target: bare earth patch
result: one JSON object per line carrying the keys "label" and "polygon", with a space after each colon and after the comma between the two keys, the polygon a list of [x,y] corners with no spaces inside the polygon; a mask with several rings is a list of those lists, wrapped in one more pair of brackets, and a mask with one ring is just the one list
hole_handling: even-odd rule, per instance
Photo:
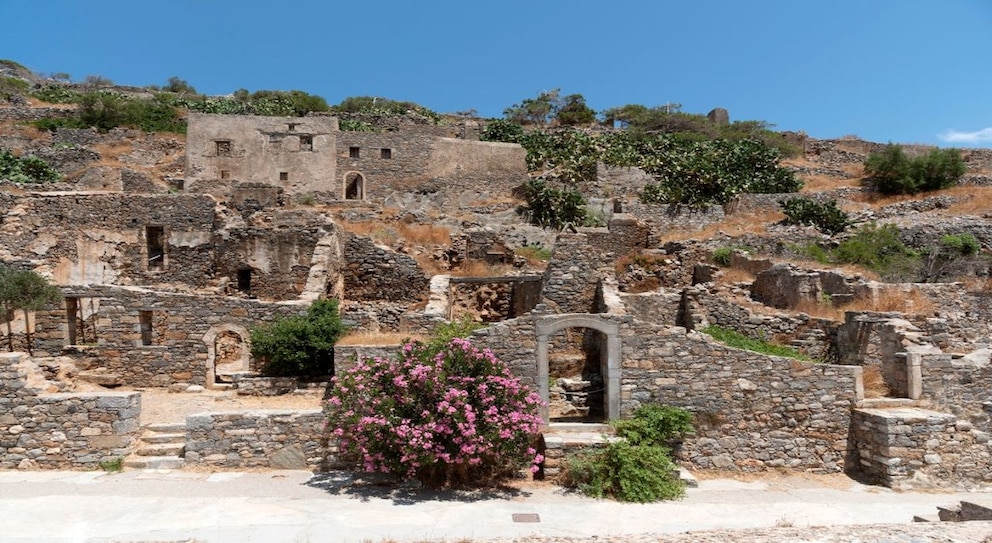
{"label": "bare earth patch", "polygon": [[321,408],[322,390],[306,390],[284,395],[267,397],[238,395],[232,390],[207,390],[197,393],[170,393],[163,389],[143,388],[131,389],[142,393],[141,425],[160,423],[183,423],[187,416],[198,413],[209,412],[256,410],[309,410]]}

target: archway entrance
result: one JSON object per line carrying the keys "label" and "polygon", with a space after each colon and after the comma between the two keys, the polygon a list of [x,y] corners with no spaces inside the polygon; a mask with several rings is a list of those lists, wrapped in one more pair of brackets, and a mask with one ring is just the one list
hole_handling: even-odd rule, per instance
{"label": "archway entrance", "polygon": [[363,175],[357,172],[348,172],[345,176],[345,190],[344,194],[346,200],[361,200],[365,199],[365,189],[364,185],[365,181]]}
{"label": "archway entrance", "polygon": [[207,346],[208,354],[206,364],[206,385],[210,387],[227,385],[233,383],[234,375],[250,372],[250,333],[243,327],[232,324],[223,324],[211,328],[205,335],[203,339]]}
{"label": "archway entrance", "polygon": [[[620,414],[620,365],[621,349],[618,324],[596,315],[586,314],[567,314],[539,318],[534,325],[537,337],[538,381],[539,393],[548,406],[541,410],[544,421],[600,422],[617,418]],[[552,418],[551,400],[555,400],[555,417]],[[552,399],[552,388],[556,395]]]}

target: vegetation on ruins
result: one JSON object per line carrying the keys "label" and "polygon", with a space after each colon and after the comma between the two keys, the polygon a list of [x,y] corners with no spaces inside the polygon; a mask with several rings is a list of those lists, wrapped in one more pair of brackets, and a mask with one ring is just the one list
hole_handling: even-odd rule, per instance
{"label": "vegetation on ruins", "polygon": [[346,328],[340,319],[338,300],[317,300],[311,305],[306,314],[286,317],[276,320],[270,324],[258,326],[251,330],[251,354],[263,362],[261,374],[271,376],[290,376],[310,378],[321,378],[334,374],[334,345],[344,333]]}
{"label": "vegetation on ruins", "polygon": [[60,180],[60,174],[44,160],[33,155],[28,155],[20,157],[15,156],[10,150],[0,148],[0,181],[4,180],[16,183],[41,183],[54,182]]}
{"label": "vegetation on ruins", "polygon": [[428,487],[490,484],[510,476],[529,464],[535,472],[543,459],[530,445],[542,424],[539,414],[540,398],[511,374],[507,366],[489,351],[476,349],[468,340],[456,338],[443,345],[407,343],[393,360],[379,357],[361,360],[352,368],[336,376],[328,403],[329,426],[340,440],[342,456],[355,459],[364,471],[387,473],[406,480],[415,479]]}
{"label": "vegetation on ruins", "polygon": [[684,497],[684,484],[678,476],[678,470],[671,457],[671,449],[693,430],[691,413],[682,409],[668,406],[644,405],[635,410],[630,418],[612,423],[620,440],[611,442],[601,449],[584,451],[567,457],[561,482],[565,486],[576,489],[589,496],[600,498],[612,498],[620,501],[645,503]]}
{"label": "vegetation on ruins", "polygon": [[784,357],[799,360],[809,361],[810,358],[791,347],[779,344],[762,339],[753,338],[740,333],[732,329],[715,325],[710,325],[700,330],[714,339],[731,347],[767,355]]}
{"label": "vegetation on ruins", "polygon": [[342,102],[332,107],[331,111],[345,113],[359,113],[377,117],[385,117],[401,115],[412,115],[424,117],[436,124],[441,120],[441,115],[430,109],[413,102],[392,100],[387,98],[367,96],[346,97]]}
{"label": "vegetation on ruins", "polygon": [[890,143],[882,150],[868,156],[864,163],[864,183],[883,194],[911,194],[948,188],[955,185],[966,172],[966,166],[958,149],[932,149],[926,154],[912,158],[908,157],[901,145]]}
{"label": "vegetation on ruins", "polygon": [[62,299],[61,291],[56,287],[48,283],[46,279],[33,271],[13,269],[0,263],[0,309],[2,309],[7,328],[8,350],[14,351],[11,321],[14,312],[19,310],[23,312],[25,327],[25,338],[29,355],[33,355],[30,329],[28,325],[30,312],[42,310]]}
{"label": "vegetation on ruins", "polygon": [[850,217],[837,205],[836,200],[831,199],[823,202],[804,197],[797,197],[779,200],[779,205],[786,217],[785,224],[813,226],[822,232],[831,235],[840,233],[847,229],[851,223]]}
{"label": "vegetation on ruins", "polygon": [[543,125],[554,124],[562,126],[573,126],[592,123],[596,120],[596,112],[587,106],[584,98],[581,94],[561,95],[560,89],[553,89],[549,91],[542,91],[534,98],[528,98],[505,109],[504,116],[508,121],[521,124]]}

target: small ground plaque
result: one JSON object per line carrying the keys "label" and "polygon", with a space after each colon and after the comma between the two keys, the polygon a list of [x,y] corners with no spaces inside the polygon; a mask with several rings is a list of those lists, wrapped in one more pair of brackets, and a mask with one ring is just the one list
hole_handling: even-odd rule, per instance
{"label": "small ground plaque", "polygon": [[518,523],[536,523],[540,522],[540,518],[539,514],[535,513],[513,513],[512,518],[513,522]]}

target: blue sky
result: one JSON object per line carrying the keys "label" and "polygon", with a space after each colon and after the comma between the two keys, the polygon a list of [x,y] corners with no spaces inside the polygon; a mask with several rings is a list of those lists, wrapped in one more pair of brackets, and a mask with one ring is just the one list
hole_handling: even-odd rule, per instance
{"label": "blue sky", "polygon": [[716,106],[728,109],[732,120],[764,120],[783,130],[803,130],[817,139],[855,135],[872,141],[992,147],[992,3],[988,0],[691,0],[685,1],[405,0],[298,2],[203,0],[141,1],[137,0],[0,0],[0,58],[15,60],[38,72],[66,72],[76,81],[95,74],[129,85],[163,84],[176,75],[207,94],[226,94],[238,89],[297,89],[323,96],[333,105],[348,96],[369,95],[416,102],[442,113],[473,109],[485,116],[500,116],[506,107],[555,87],[565,94],[581,93],[595,110],[632,103],[650,106],[681,103],[684,111],[704,114]]}

